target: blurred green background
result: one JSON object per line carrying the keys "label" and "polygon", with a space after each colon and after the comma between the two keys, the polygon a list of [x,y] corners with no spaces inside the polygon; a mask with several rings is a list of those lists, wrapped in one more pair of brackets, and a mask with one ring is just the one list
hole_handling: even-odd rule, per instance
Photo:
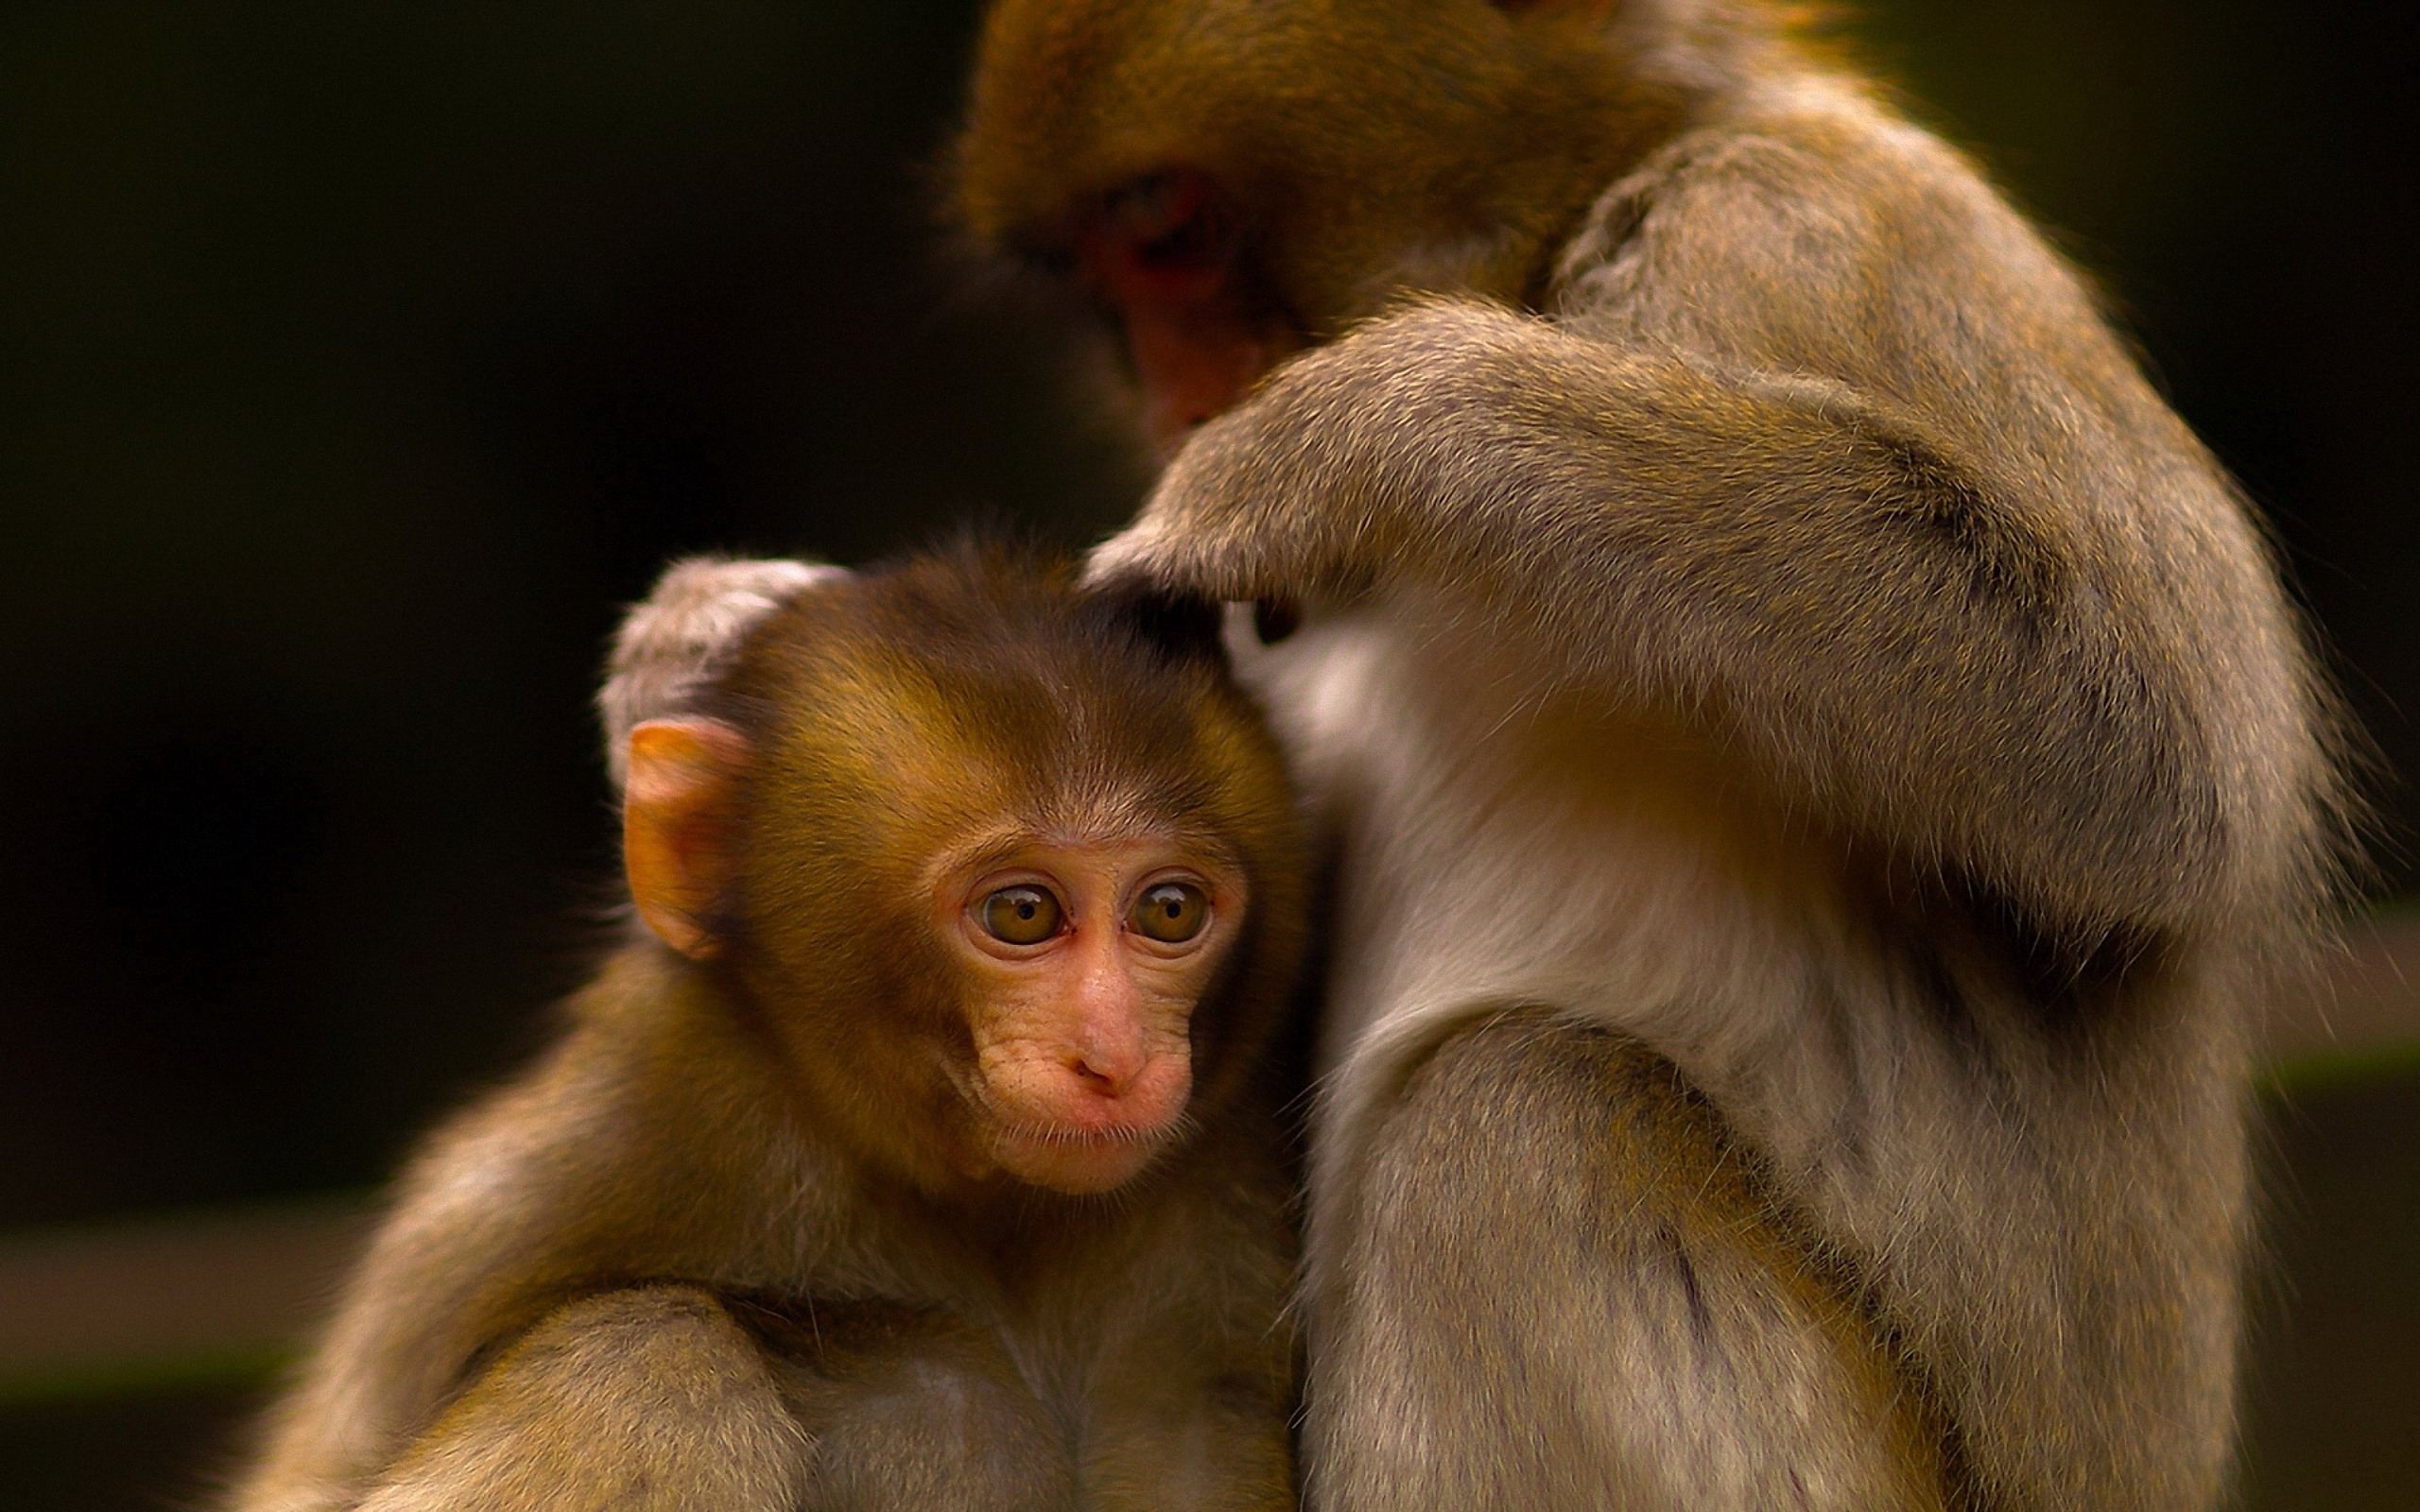
{"label": "blurred green background", "polygon": [[[429,5],[12,1],[0,10],[0,1230],[366,1188],[435,1112],[526,1054],[601,939],[614,840],[587,702],[604,634],[667,555],[714,547],[866,559],[980,509],[1080,542],[1131,509],[1143,470],[1078,393],[1038,323],[988,299],[938,255],[931,169],[946,133],[976,7],[955,0]],[[2381,894],[2409,888],[2420,704],[2419,428],[2408,418],[2420,313],[2407,219],[2420,139],[2411,12],[2337,0],[1876,0],[1851,29],[1864,50],[2102,279],[2162,384],[2272,514],[2301,592],[2384,756]],[[2277,1193],[2248,1498],[2261,1508],[2420,1506],[2409,1426],[2420,1414],[2420,1076],[2407,1067],[2318,1082],[2272,1102]],[[0,1507],[147,1507],[193,1494],[257,1396],[257,1374],[232,1366],[196,1384],[0,1396]]]}

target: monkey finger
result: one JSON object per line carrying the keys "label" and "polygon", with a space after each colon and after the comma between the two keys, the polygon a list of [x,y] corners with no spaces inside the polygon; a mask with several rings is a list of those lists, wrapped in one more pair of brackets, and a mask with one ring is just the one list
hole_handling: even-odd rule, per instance
{"label": "monkey finger", "polygon": [[1206,550],[1196,534],[1169,529],[1166,516],[1155,511],[1095,549],[1086,560],[1081,581],[1085,590],[1126,596],[1186,596],[1215,600],[1236,600],[1261,596],[1250,581],[1252,576],[1219,560],[1223,554]]}
{"label": "monkey finger", "polygon": [[618,788],[626,779],[630,731],[642,722],[685,713],[697,694],[714,680],[754,626],[804,593],[849,578],[848,570],[824,563],[786,559],[735,559],[707,556],[677,561],[664,572],[648,599],[631,609],[615,637],[605,683],[597,698],[607,730],[606,752],[612,778]]}
{"label": "monkey finger", "polygon": [[1374,587],[1374,575],[1358,564],[1349,564],[1293,533],[1202,527],[1169,528],[1155,512],[1096,549],[1087,561],[1081,581],[1086,590],[1127,598],[1185,599],[1254,604],[1257,616],[1270,627],[1285,626],[1266,638],[1282,639],[1299,620],[1307,603],[1340,604],[1359,598]]}

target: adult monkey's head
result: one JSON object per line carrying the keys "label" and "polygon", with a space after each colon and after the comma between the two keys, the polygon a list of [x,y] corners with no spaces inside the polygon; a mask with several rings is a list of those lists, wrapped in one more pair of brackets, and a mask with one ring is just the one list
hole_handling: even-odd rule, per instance
{"label": "adult monkey's head", "polygon": [[985,24],[957,167],[957,210],[977,238],[1024,260],[1074,274],[1120,326],[1145,395],[1152,438],[1166,449],[1233,403],[1288,352],[1329,336],[1406,291],[1464,291],[1519,304],[1542,290],[1556,245],[1624,163],[1668,128],[1682,106],[1656,50],[1676,39],[1671,11],[1732,8],[1693,0],[997,0]]}

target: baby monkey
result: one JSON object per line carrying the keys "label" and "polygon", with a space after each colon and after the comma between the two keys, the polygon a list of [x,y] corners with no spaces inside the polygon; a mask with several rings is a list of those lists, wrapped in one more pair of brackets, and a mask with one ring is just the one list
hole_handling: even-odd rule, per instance
{"label": "baby monkey", "polygon": [[[862,576],[828,570],[770,585],[736,657],[675,685],[609,687],[609,715],[666,712],[628,729],[624,851],[631,899],[647,927],[572,1004],[570,1032],[535,1069],[445,1128],[415,1166],[236,1506],[246,1512],[626,1508],[1291,1508],[1294,1348],[1283,1312],[1293,1259],[1276,1031],[1304,946],[1304,864],[1291,795],[1274,745],[1226,675],[1211,617],[1083,598],[1067,565],[974,543]],[[679,644],[722,644],[732,574],[769,569],[697,562],[674,570],[623,632],[624,671],[679,665]]]}

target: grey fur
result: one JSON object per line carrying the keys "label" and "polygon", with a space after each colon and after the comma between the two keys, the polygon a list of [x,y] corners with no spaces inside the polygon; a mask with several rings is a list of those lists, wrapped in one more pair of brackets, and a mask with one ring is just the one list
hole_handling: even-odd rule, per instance
{"label": "grey fur", "polygon": [[[1308,1246],[1313,1366],[1305,1454],[1322,1508],[1865,1505],[1898,1452],[1880,1439],[1813,1431],[1840,1410],[1802,1329],[1707,1265],[1674,1266],[1618,1204],[1567,1218],[1451,1223],[1426,1180],[1398,1178],[1425,1057],[1512,1002],[1648,1046],[1707,1100],[1812,1264],[1844,1267],[1868,1336],[1941,1429],[1946,1502],[2044,1511],[2210,1507],[2226,1482],[2244,1210],[2244,1019],[2311,936],[2338,827],[2328,708],[2257,530],[2220,470],[2138,374],[2075,277],[1956,155],[1836,77],[1769,62],[1756,83],[1708,88],[1688,129],[1608,191],[1564,252],[1542,315],[1445,297],[1376,318],[1288,366],[1180,452],[1135,525],[1095,556],[1094,577],[1237,599],[1306,599],[1306,627],[1278,646],[1236,645],[1242,675],[1265,695],[1342,858]],[[1458,1147],[1473,1194],[1521,1187],[1536,1157],[1510,1052],[1498,1055],[1501,1109],[1463,1110]],[[1671,1318],[1710,1315],[1687,1370],[1670,1366]],[[1419,1277],[1416,1311],[1373,1276]]]}

